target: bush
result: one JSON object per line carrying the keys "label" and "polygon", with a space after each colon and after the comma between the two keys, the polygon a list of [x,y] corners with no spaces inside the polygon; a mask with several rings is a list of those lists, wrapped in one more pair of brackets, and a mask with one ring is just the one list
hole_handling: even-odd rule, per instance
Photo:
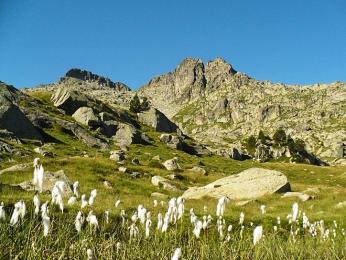
{"label": "bush", "polygon": [[129,110],[134,113],[137,113],[141,111],[141,104],[139,98],[137,94],[135,94],[135,96],[131,99],[130,103],[130,107]]}
{"label": "bush", "polygon": [[269,136],[266,136],[262,130],[260,130],[258,136],[258,140],[263,144],[267,144],[267,142],[271,140]]}
{"label": "bush", "polygon": [[285,131],[281,128],[277,129],[273,136],[273,139],[274,143],[280,146],[286,145],[287,139]]}
{"label": "bush", "polygon": [[130,103],[130,107],[129,110],[134,113],[137,113],[148,110],[150,108],[150,104],[147,98],[145,97],[144,97],[142,102],[140,102],[140,100],[137,94],[135,94],[135,96],[131,99]]}
{"label": "bush", "polygon": [[255,136],[252,135],[245,140],[246,144],[245,142],[246,149],[247,149],[249,153],[253,153],[255,152],[257,140]]}

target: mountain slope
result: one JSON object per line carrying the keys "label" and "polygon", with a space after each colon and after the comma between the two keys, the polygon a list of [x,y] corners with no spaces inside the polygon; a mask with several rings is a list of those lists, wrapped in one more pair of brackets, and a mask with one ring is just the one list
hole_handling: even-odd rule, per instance
{"label": "mountain slope", "polygon": [[258,81],[234,70],[230,64],[219,58],[204,64],[198,59],[187,58],[172,72],[156,77],[138,91],[140,95],[147,96],[155,107],[162,111],[181,127],[186,134],[206,143],[227,147],[231,144],[241,145],[239,141],[253,135],[257,135],[260,129],[272,136],[277,129],[282,128],[293,137],[303,139],[307,145],[309,151],[325,157],[342,157],[346,155],[346,84],[338,82],[330,84],[318,84],[307,86],[276,84],[266,81]]}

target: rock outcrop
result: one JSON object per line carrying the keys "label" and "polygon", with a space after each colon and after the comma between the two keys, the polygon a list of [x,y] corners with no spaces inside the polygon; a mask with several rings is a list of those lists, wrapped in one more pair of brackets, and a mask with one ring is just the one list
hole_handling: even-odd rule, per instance
{"label": "rock outcrop", "polygon": [[128,124],[121,123],[116,133],[113,137],[113,139],[118,145],[123,146],[127,146],[131,144],[146,144],[147,142],[146,137],[138,130],[133,126]]}
{"label": "rock outcrop", "polygon": [[92,108],[86,107],[81,107],[77,109],[72,116],[77,122],[83,125],[94,127],[100,126],[100,122],[98,118],[94,113]]}
{"label": "rock outcrop", "polygon": [[258,198],[262,196],[279,192],[281,193],[290,191],[290,185],[285,175],[278,171],[270,170],[259,168],[251,168],[237,174],[222,178],[214,182],[202,187],[198,187],[190,188],[181,195],[187,199],[200,199],[206,196],[215,198],[219,198],[225,196],[233,200],[249,200]]}
{"label": "rock outcrop", "polygon": [[19,102],[19,96],[23,94],[18,93],[19,91],[12,87],[0,82],[0,129],[5,129],[10,132],[12,132],[15,136],[19,138],[29,139],[44,140],[41,134],[38,130],[30,121],[26,116],[16,104],[16,102]]}
{"label": "rock outcrop", "polygon": [[176,132],[177,128],[177,126],[172,122],[162,113],[158,110],[154,108],[150,108],[149,110],[139,113],[137,115],[140,122],[153,128],[157,131],[160,132],[168,132],[166,133]]}

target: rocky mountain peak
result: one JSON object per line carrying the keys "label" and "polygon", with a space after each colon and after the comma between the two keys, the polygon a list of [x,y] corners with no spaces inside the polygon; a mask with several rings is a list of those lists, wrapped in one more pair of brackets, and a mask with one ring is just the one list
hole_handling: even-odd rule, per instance
{"label": "rocky mountain peak", "polygon": [[100,76],[89,71],[83,70],[76,68],[71,68],[60,81],[61,82],[62,82],[70,78],[71,78],[84,81],[96,83],[101,86],[103,87],[107,87],[112,88],[119,91],[130,91],[130,89],[126,84],[119,82],[114,82],[108,78],[101,76]]}

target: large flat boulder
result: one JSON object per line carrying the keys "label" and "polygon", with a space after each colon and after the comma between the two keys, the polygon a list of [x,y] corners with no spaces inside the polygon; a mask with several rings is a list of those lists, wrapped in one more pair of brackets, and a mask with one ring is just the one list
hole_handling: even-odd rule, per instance
{"label": "large flat boulder", "polygon": [[154,108],[151,108],[148,110],[137,114],[138,118],[139,121],[144,124],[152,127],[157,131],[162,132],[166,132],[170,133],[171,132],[175,132],[178,128],[176,124],[175,124],[166,117],[163,113],[158,110]]}
{"label": "large flat boulder", "polygon": [[287,192],[291,190],[290,185],[285,175],[278,171],[259,168],[251,168],[237,174],[222,178],[214,182],[202,187],[193,187],[184,192],[182,196],[186,199],[199,199],[206,196],[215,198],[219,198],[225,196],[233,200],[244,200],[255,199],[268,194],[272,194],[278,192]]}
{"label": "large flat boulder", "polygon": [[[64,194],[68,196],[72,195],[73,192],[71,186],[72,188],[72,183],[65,174],[63,170],[60,170],[56,172],[45,172],[44,175],[43,188],[43,192],[51,192],[57,180],[58,181],[65,181]],[[27,191],[31,191],[35,190],[35,186],[33,185],[32,180],[29,180],[14,186],[18,186],[23,189]]]}

